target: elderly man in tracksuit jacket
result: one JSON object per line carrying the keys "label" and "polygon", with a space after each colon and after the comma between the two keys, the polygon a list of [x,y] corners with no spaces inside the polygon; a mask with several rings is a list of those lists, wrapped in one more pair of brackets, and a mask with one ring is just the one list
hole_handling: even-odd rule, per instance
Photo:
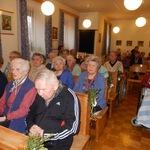
{"label": "elderly man in tracksuit jacket", "polygon": [[73,139],[73,135],[77,134],[79,128],[80,112],[80,107],[78,99],[74,92],[69,88],[58,81],[57,77],[55,75],[52,71],[46,69],[46,70],[41,71],[37,76],[35,82],[35,86],[37,90],[38,93],[36,97],[34,102],[31,107],[26,120],[27,122],[28,131],[32,134],[38,134],[42,137],[47,135],[50,133],[54,134],[54,137],[49,140],[49,141],[45,143],[45,147],[46,147],[50,150],[69,150],[71,146]]}

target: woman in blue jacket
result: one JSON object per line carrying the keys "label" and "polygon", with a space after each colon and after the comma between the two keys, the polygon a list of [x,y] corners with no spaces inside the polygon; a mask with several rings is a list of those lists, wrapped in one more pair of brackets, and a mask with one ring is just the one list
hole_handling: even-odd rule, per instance
{"label": "woman in blue jacket", "polygon": [[104,97],[105,89],[105,80],[103,76],[98,72],[100,65],[100,59],[96,56],[93,55],[93,56],[88,57],[86,61],[87,67],[87,71],[82,73],[78,78],[78,79],[75,86],[73,90],[76,92],[87,93],[91,90],[89,89],[98,89],[100,90],[98,94],[98,99],[96,101],[96,106],[94,107],[94,111],[93,113],[99,112],[101,110],[106,106],[106,101]]}
{"label": "woman in blue jacket", "polygon": [[58,79],[59,80],[64,84],[68,86],[69,88],[73,89],[74,85],[74,82],[72,74],[68,69],[65,69],[65,63],[66,65],[65,59],[60,56],[57,56],[53,61],[53,65],[55,70],[54,72]]}

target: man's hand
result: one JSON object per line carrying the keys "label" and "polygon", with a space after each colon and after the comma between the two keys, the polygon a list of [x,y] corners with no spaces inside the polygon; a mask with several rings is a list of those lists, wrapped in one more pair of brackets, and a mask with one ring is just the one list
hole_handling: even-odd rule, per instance
{"label": "man's hand", "polygon": [[39,127],[40,126],[34,125],[30,128],[29,132],[30,130],[31,135],[35,135],[36,134],[40,136],[41,137],[43,137],[43,134],[44,130]]}

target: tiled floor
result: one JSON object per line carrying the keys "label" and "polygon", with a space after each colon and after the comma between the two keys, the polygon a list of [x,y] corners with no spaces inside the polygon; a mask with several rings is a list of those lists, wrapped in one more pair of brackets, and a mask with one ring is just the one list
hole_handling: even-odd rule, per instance
{"label": "tiled floor", "polygon": [[113,114],[111,119],[108,119],[107,125],[101,137],[98,142],[95,141],[94,136],[95,135],[91,134],[95,132],[91,132],[90,149],[91,150],[150,150],[150,131],[142,127],[136,127],[132,126],[131,122],[131,118],[135,116],[137,108],[138,94],[138,92],[130,92],[130,94],[126,95],[125,100],[118,105],[114,113]]}

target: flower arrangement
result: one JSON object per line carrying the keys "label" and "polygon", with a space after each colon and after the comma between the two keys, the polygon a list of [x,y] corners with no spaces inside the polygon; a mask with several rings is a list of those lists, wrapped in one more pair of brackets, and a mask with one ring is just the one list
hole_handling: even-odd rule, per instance
{"label": "flower arrangement", "polygon": [[97,101],[99,91],[101,90],[98,89],[91,89],[89,92],[89,104],[91,107],[91,118],[95,117],[94,116],[93,113],[93,109],[97,104],[96,99]]}
{"label": "flower arrangement", "polygon": [[53,136],[53,134],[50,134],[45,137],[41,138],[36,134],[34,135],[29,135],[28,139],[27,140],[27,147],[23,150],[46,150],[48,149],[44,147],[44,142],[48,141],[50,137],[51,139]]}

